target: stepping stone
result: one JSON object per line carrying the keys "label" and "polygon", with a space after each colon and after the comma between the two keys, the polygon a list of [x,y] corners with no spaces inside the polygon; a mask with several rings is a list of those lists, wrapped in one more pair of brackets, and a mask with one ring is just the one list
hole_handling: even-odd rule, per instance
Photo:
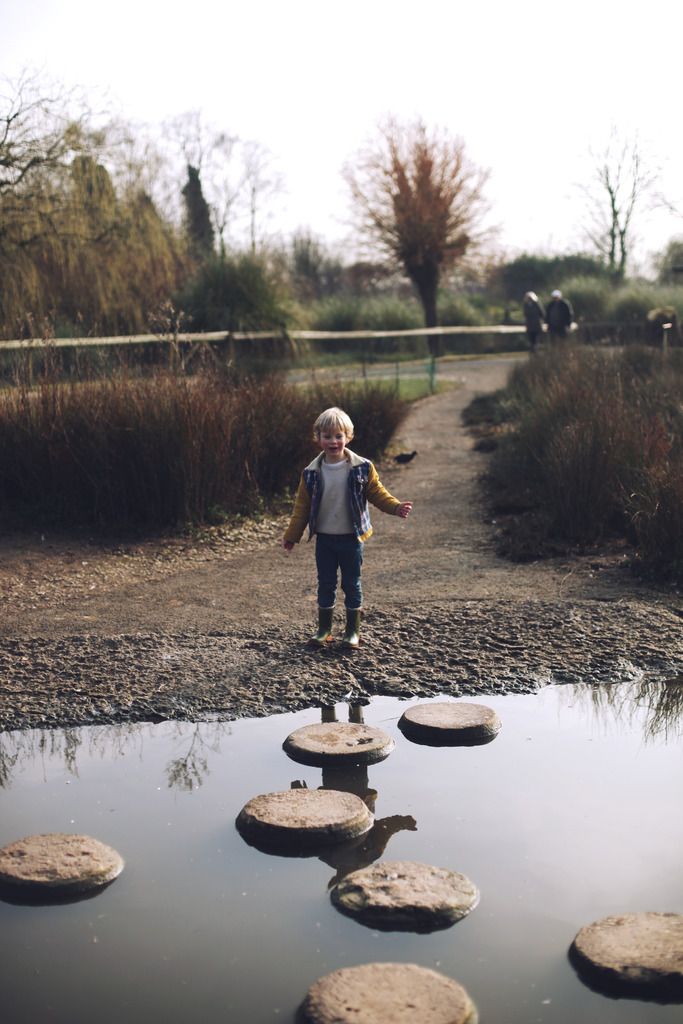
{"label": "stepping stone", "polygon": [[416,743],[435,746],[467,746],[484,744],[493,740],[500,730],[501,722],[494,710],[484,705],[461,702],[459,703],[443,703],[421,704],[408,709],[401,717],[398,726],[402,733],[410,740]]}
{"label": "stepping stone", "polygon": [[356,838],[369,831],[375,820],[364,802],[353,794],[332,790],[289,789],[285,791],[259,795],[248,802],[241,810],[236,821],[237,828],[248,842],[261,848],[275,847],[294,850],[316,848]]}
{"label": "stepping stone", "polygon": [[124,866],[124,861],[114,849],[86,835],[54,833],[26,837],[0,849],[0,883],[58,893],[71,892],[84,892],[106,885],[120,874]]}
{"label": "stepping stone", "polygon": [[457,982],[433,970],[412,964],[396,963],[370,963],[333,972],[316,981],[309,989],[300,1009],[301,1019],[308,1024],[376,1024],[382,1022],[402,1024],[476,1024],[478,1017],[476,1009],[465,989]]}
{"label": "stepping stone", "polygon": [[580,975],[586,974],[587,981],[595,980],[604,988],[613,989],[621,995],[636,994],[646,991],[653,995],[683,997],[683,916],[674,913],[644,912],[607,917],[582,928],[574,939],[570,951],[570,957]]}
{"label": "stepping stone", "polygon": [[391,737],[380,729],[362,724],[344,723],[317,723],[300,728],[291,733],[283,744],[283,748],[290,758],[302,764],[318,766],[370,765],[383,760],[394,750],[395,742]]}
{"label": "stepping stone", "polygon": [[448,927],[468,914],[479,902],[478,888],[464,875],[441,868],[410,861],[377,862],[346,876],[331,890],[331,899],[338,909],[372,928],[383,930],[405,930],[425,933]]}

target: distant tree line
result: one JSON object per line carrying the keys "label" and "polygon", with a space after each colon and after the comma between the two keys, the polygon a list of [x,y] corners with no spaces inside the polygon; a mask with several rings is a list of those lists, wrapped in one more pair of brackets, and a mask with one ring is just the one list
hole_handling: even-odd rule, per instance
{"label": "distant tree line", "polygon": [[[153,143],[120,122],[99,126],[85,104],[26,76],[0,96],[0,333],[5,337],[142,333],[161,325],[198,330],[281,329],[291,325],[317,326],[335,303],[340,323],[357,322],[360,301],[393,298],[395,305],[374,306],[374,316],[388,316],[392,326],[415,326],[413,313],[404,313],[411,299],[418,302],[423,324],[494,322],[530,288],[544,294],[568,280],[609,288],[624,281],[633,213],[650,182],[637,150],[621,150],[614,165],[606,153],[597,169],[597,192],[590,193],[594,213],[602,200],[614,217],[595,230],[593,253],[492,259],[483,227],[487,173],[470,162],[462,140],[415,123],[384,122],[375,138],[343,171],[358,215],[357,238],[366,242],[367,255],[351,260],[330,248],[309,229],[297,231],[288,243],[267,238],[267,208],[282,186],[268,151],[257,142],[245,142],[204,124],[200,112],[187,112],[165,126],[164,142]],[[676,285],[683,273],[683,242],[674,239],[659,261],[661,282]]]}

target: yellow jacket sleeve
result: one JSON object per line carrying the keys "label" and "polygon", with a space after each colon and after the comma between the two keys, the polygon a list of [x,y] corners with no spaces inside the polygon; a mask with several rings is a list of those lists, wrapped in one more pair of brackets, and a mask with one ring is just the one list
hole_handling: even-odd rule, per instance
{"label": "yellow jacket sleeve", "polygon": [[400,504],[399,500],[390,494],[381,482],[374,464],[371,463],[369,474],[366,494],[367,500],[383,512],[390,514],[395,514],[396,510]]}
{"label": "yellow jacket sleeve", "polygon": [[310,514],[311,499],[302,474],[300,480],[290,521],[284,535],[284,540],[288,542],[298,543],[301,539],[308,523]]}

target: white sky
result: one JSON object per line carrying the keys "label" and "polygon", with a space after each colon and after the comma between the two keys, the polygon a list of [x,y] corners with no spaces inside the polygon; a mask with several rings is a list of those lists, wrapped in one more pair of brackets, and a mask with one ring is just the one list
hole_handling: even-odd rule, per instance
{"label": "white sky", "polygon": [[[115,109],[129,120],[151,124],[198,107],[214,126],[261,143],[271,150],[287,187],[274,227],[285,233],[304,226],[333,242],[348,238],[348,199],[340,168],[372,134],[379,118],[388,113],[407,119],[418,116],[463,138],[471,161],[492,171],[487,191],[502,248],[512,256],[523,249],[546,253],[584,247],[585,200],[576,186],[590,179],[594,163],[588,152],[603,150],[613,125],[623,137],[637,135],[651,165],[662,168],[661,189],[669,201],[683,203],[683,135],[679,120],[680,72],[678,65],[683,9],[675,0],[651,0],[636,7],[619,0],[561,2],[469,0],[350,0],[334,5],[327,0],[181,0],[121,0],[109,5],[87,0],[0,0],[0,73],[13,79],[25,68],[40,70],[69,86],[80,85],[99,102],[105,92]],[[642,210],[636,223],[641,261],[683,230],[683,216]]]}

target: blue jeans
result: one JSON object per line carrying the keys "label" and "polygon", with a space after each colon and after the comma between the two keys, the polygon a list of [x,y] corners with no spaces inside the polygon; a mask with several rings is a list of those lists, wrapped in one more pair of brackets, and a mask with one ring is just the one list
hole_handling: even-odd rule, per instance
{"label": "blue jeans", "polygon": [[341,583],[345,596],[345,606],[349,609],[358,609],[362,607],[361,574],[364,544],[353,534],[316,534],[316,562],[318,578],[318,605],[322,608],[331,608],[335,605],[337,585],[337,572],[341,569]]}

